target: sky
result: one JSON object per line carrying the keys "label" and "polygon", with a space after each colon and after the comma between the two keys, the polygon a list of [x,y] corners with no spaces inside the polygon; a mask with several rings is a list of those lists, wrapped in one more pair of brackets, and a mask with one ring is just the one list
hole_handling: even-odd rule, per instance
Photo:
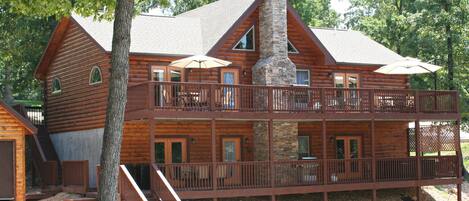
{"label": "sky", "polygon": [[[344,14],[347,10],[350,5],[350,4],[349,0],[331,0],[331,5],[332,9],[333,9],[340,14]],[[149,14],[156,15],[168,15],[168,13],[163,13],[161,9],[157,8],[156,9],[152,9],[149,13]]]}
{"label": "sky", "polygon": [[344,14],[347,10],[349,8],[350,4],[349,0],[331,0],[331,5],[332,9],[333,9],[340,14]]}

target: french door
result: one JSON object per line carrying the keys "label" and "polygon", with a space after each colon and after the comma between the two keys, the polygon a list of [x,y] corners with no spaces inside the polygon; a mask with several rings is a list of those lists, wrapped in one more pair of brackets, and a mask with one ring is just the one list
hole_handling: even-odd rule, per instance
{"label": "french door", "polygon": [[166,177],[170,180],[174,182],[181,182],[180,180],[185,178],[185,173],[186,173],[184,169],[178,166],[169,164],[173,164],[184,163],[187,161],[187,143],[185,138],[159,138],[155,140],[155,162],[158,164],[164,164],[168,167],[163,169]]}
{"label": "french door", "polygon": [[219,166],[218,173],[218,177],[226,184],[236,184],[241,182],[241,172],[239,164],[234,163],[232,162],[236,162],[241,161],[241,138],[237,137],[227,137],[222,139],[222,156],[223,162],[230,163],[223,166]]}
{"label": "french door", "polygon": [[234,109],[238,108],[239,105],[238,100],[238,93],[237,88],[228,85],[235,85],[239,84],[239,73],[237,69],[221,69],[221,83],[229,86],[223,87],[223,92],[222,101],[223,109]]}
{"label": "french door", "polygon": [[352,160],[355,159],[360,159],[362,155],[361,142],[361,137],[357,136],[337,136],[336,139],[336,159],[343,159],[343,161],[337,163],[338,176],[344,178],[353,178],[359,176],[361,171],[362,165],[360,160]]}
{"label": "french door", "polygon": [[340,109],[350,109],[354,110],[359,109],[359,103],[360,105],[359,96],[359,91],[357,90],[359,87],[359,78],[358,74],[342,73],[335,73],[334,76],[334,86],[337,88],[343,88],[346,90],[337,90],[336,93],[337,101],[336,105],[340,107]]}
{"label": "french door", "polygon": [[[164,66],[152,66],[151,68],[150,77],[151,81],[162,82],[182,82],[184,73],[183,69],[178,68],[174,67]],[[179,85],[156,85],[155,88],[155,106],[162,106],[173,105],[177,104],[178,100],[177,101],[178,95],[181,89]]]}

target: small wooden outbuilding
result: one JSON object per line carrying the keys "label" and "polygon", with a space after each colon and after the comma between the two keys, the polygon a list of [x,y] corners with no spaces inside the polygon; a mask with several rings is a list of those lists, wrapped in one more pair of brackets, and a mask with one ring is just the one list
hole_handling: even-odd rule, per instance
{"label": "small wooden outbuilding", "polygon": [[9,200],[24,201],[26,192],[25,153],[26,135],[36,134],[37,130],[31,122],[22,116],[9,106],[0,100],[0,200]]}

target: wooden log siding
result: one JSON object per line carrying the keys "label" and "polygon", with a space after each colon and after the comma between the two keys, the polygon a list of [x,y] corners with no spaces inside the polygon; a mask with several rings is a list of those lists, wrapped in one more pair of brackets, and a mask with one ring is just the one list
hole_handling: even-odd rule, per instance
{"label": "wooden log siding", "polygon": [[[105,114],[108,80],[109,76],[110,60],[107,54],[73,21],[69,25],[62,42],[49,68],[46,81],[48,86],[46,95],[47,99],[46,103],[47,113],[46,117],[48,128],[51,133],[81,130],[103,127]],[[89,85],[89,76],[92,66],[98,65],[101,69],[103,83],[96,85]],[[59,78],[61,82],[62,90],[60,94],[51,94],[52,79]]]}
{"label": "wooden log siding", "polygon": [[24,127],[17,120],[12,117],[0,106],[0,141],[14,141],[14,151],[15,155],[14,158],[15,168],[14,172],[15,176],[15,200],[25,200],[26,187],[25,158],[25,139],[26,131]]}
{"label": "wooden log siding", "polygon": [[[211,161],[210,126],[210,121],[167,121],[157,120],[155,123],[155,138],[186,138],[188,149],[188,162],[194,163]],[[407,122],[375,121],[376,143],[376,158],[395,157],[407,157]],[[129,121],[125,123],[121,155],[121,162],[124,164],[132,163],[137,164],[150,162],[150,155],[148,121]],[[362,137],[362,148],[363,158],[371,158],[371,136],[369,126],[371,122],[339,121],[328,121],[326,130],[327,132],[327,153],[329,159],[336,158],[335,151],[335,136],[339,135],[343,135],[347,136],[354,135]],[[222,153],[221,141],[223,137],[237,137],[241,138],[242,153],[241,161],[249,161],[253,160],[254,145],[252,139],[253,135],[252,122],[238,121],[216,121],[216,138],[217,161],[221,161],[221,151]],[[321,159],[322,156],[321,122],[299,122],[299,135],[306,135],[310,136],[310,141],[311,153]]]}
{"label": "wooden log siding", "polygon": [[[105,114],[108,81],[110,64],[109,54],[103,51],[87,33],[75,22],[71,20],[64,37],[53,59],[47,74],[47,100],[46,104],[48,128],[51,133],[91,129],[103,127]],[[386,88],[401,89],[409,87],[407,76],[395,75],[382,75],[372,72],[378,67],[324,65],[324,55],[312,41],[306,40],[307,34],[295,20],[289,12],[288,17],[288,31],[289,39],[300,52],[288,55],[298,68],[310,70],[311,86],[316,87],[333,87],[333,72],[351,72],[360,74],[360,88]],[[252,84],[252,68],[259,58],[258,10],[256,10],[227,38],[213,56],[234,62],[229,68],[239,69],[240,84]],[[149,80],[149,70],[151,65],[167,65],[172,61],[183,57],[148,55],[131,55],[130,62],[129,87]],[[220,68],[197,70],[185,70],[185,81],[194,82],[201,82],[216,83],[220,82]],[[240,51],[232,50],[233,47],[242,36],[254,24],[256,28],[256,51]],[[88,82],[90,70],[95,65],[100,65],[103,76],[103,83],[98,85],[90,86]],[[62,92],[57,95],[51,95],[51,81],[56,77],[60,79],[62,86]]]}

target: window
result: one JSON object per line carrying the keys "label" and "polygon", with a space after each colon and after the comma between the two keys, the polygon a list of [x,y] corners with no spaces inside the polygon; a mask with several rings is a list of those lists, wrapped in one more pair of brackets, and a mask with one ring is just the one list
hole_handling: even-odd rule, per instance
{"label": "window", "polygon": [[310,156],[310,147],[309,136],[298,136],[298,153],[300,158],[302,157],[306,157]]}
{"label": "window", "polygon": [[290,41],[289,39],[287,45],[288,49],[288,53],[299,53],[299,52],[296,48]]}
{"label": "window", "polygon": [[92,67],[90,74],[89,84],[91,85],[98,84],[102,83],[102,77],[100,68],[97,66],[93,66],[95,67]]}
{"label": "window", "polygon": [[358,74],[340,73],[335,73],[334,76],[334,86],[337,88],[359,88],[359,78]]}
{"label": "window", "polygon": [[297,69],[296,72],[296,84],[299,85],[309,86],[310,84],[310,77],[309,70],[303,69]]}
{"label": "window", "polygon": [[233,50],[239,50],[254,51],[255,49],[255,40],[254,26],[252,26],[243,36],[237,43],[234,47]]}
{"label": "window", "polygon": [[59,79],[58,78],[54,78],[52,81],[52,94],[57,94],[61,92],[61,83]]}

